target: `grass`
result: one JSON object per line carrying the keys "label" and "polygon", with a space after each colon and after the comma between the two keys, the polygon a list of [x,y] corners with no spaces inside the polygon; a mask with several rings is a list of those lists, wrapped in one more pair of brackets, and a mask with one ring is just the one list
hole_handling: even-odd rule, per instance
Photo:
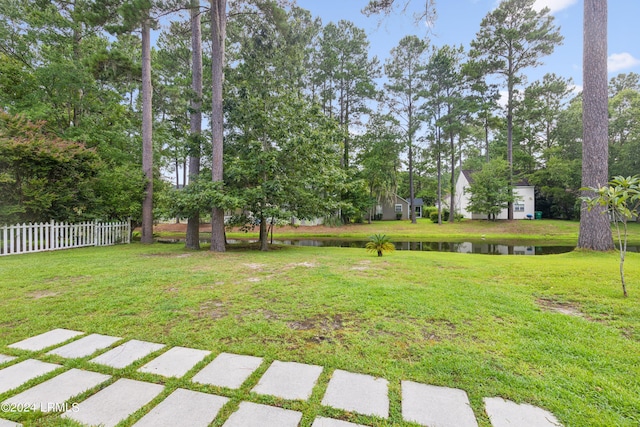
{"label": "grass", "polygon": [[[243,249],[221,254],[185,251],[181,244],[131,245],[103,248],[90,248],[0,258],[0,353],[42,360],[111,374],[116,378],[125,377],[165,384],[165,391],[152,405],[179,387],[214,393],[232,398],[222,413],[227,418],[243,399],[304,411],[302,426],[309,427],[317,414],[368,425],[411,426],[401,420],[400,381],[408,380],[466,390],[481,427],[490,427],[481,399],[496,396],[549,409],[566,426],[637,426],[640,422],[640,254],[628,254],[626,273],[630,296],[623,299],[619,282],[617,253],[578,252],[546,256],[495,256],[405,251],[379,257],[360,249],[283,247],[268,253]],[[151,356],[126,369],[118,370],[91,364],[88,359],[70,360],[7,348],[9,344],[55,328],[64,328],[210,350],[213,354],[180,380],[136,372]],[[319,403],[334,368],[387,378],[390,383],[391,418],[383,420],[324,407]],[[249,393],[271,361],[277,360],[324,365],[319,387],[308,402],[286,401]],[[239,391],[192,384],[188,379],[222,351],[264,357],[264,364]],[[31,425],[54,426],[75,424],[50,415],[8,413],[0,416]],[[0,402],[10,396],[0,393]]]}
{"label": "grass", "polygon": [[[376,221],[371,224],[352,224],[334,228],[328,227],[276,227],[274,234],[275,238],[309,237],[328,238],[342,238],[365,239],[374,234],[385,234],[395,240],[415,240],[456,242],[469,241],[476,242],[481,240],[504,243],[525,241],[530,244],[574,245],[578,242],[579,223],[572,221],[549,220],[527,221],[503,221],[465,220],[458,222],[439,225],[433,223],[427,219],[419,219],[415,225],[408,221]],[[629,228],[629,238],[630,244],[640,245],[640,223],[630,223]],[[255,232],[247,233],[236,231],[228,232],[230,238],[257,237],[257,228]],[[175,231],[171,233],[163,232],[167,235],[184,235]],[[209,230],[203,227],[204,232]]]}

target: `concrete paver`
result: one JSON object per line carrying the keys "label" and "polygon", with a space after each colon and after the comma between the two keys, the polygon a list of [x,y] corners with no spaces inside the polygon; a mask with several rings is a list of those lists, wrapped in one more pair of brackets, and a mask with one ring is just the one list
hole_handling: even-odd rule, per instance
{"label": "concrete paver", "polygon": [[30,380],[50,372],[61,367],[60,365],[47,363],[32,359],[28,359],[19,363],[0,370],[0,394],[18,387]]}
{"label": "concrete paver", "polygon": [[484,398],[486,412],[491,422],[493,427],[509,427],[516,426],[539,427],[557,427],[563,425],[550,412],[528,404],[519,404],[497,397],[493,398]]}
{"label": "concrete paver", "polygon": [[13,356],[11,356],[0,354],[0,365],[6,363],[15,359],[17,358]]}
{"label": "concrete paver", "polygon": [[91,389],[106,381],[111,377],[108,375],[76,369],[72,369],[53,378],[35,386],[25,391],[6,400],[5,403],[8,403],[27,406],[43,412],[60,411],[64,407],[63,403],[67,401],[72,397]]}
{"label": "concrete paver", "polygon": [[388,381],[385,379],[340,370],[336,370],[333,374],[321,404],[348,411],[353,411],[365,415],[371,415],[385,418],[389,417]]}
{"label": "concrete paver", "polygon": [[311,427],[368,427],[360,424],[356,424],[340,420],[331,419],[329,418],[317,417],[314,421]]}
{"label": "concrete paver", "polygon": [[50,351],[46,354],[56,355],[67,358],[80,358],[89,356],[99,350],[105,349],[121,339],[122,338],[98,334],[92,334],[81,338],[68,344]]}
{"label": "concrete paver", "polygon": [[174,347],[169,350],[158,357],[152,360],[140,368],[139,371],[161,375],[167,377],[182,377],[198,363],[211,353],[210,351],[181,347]]}
{"label": "concrete paver", "polygon": [[261,378],[252,391],[259,394],[269,395],[292,400],[307,400],[311,395],[314,387],[323,369],[321,366],[304,364],[295,362],[288,362],[274,361]]}
{"label": "concrete paver", "polygon": [[182,389],[177,389],[135,424],[134,427],[173,427],[178,426],[201,427],[207,427],[214,419],[220,410],[230,399],[220,396]]}
{"label": "concrete paver", "polygon": [[123,368],[148,355],[158,350],[162,349],[166,345],[136,340],[131,340],[91,360],[91,362],[108,366],[115,368]]}
{"label": "concrete paver", "polygon": [[161,385],[127,379],[121,379],[62,414],[62,418],[69,418],[81,423],[94,426],[113,427],[152,400],[165,388]]}
{"label": "concrete paver", "polygon": [[262,363],[263,359],[259,357],[240,355],[225,353],[221,353],[210,363],[193,377],[192,381],[199,383],[234,389],[240,388],[247,379]]}
{"label": "concrete paver", "polygon": [[[121,379],[82,402],[70,402],[72,398],[109,380],[109,375],[77,369],[71,369],[4,400],[4,404],[29,407],[46,412],[67,410],[61,416],[89,425],[115,426],[162,393],[163,385],[127,379]],[[402,416],[404,420],[428,427],[478,427],[466,391],[406,381],[402,381]],[[336,369],[331,378],[322,401],[322,405],[366,415],[389,418],[388,380]],[[183,425],[206,427],[211,424],[230,398],[184,389],[177,389],[136,423],[135,427],[157,427]],[[323,370],[322,366],[290,362],[273,361],[252,392],[293,400],[308,400]],[[192,382],[237,389],[261,366],[263,359],[259,357],[222,353],[193,377]],[[518,404],[498,397],[484,399],[485,409],[493,427],[563,427],[554,415],[544,409],[526,404]],[[300,412],[246,401],[240,403],[239,409],[228,418],[222,427],[297,427],[304,415]],[[180,347],[174,347],[142,366],[139,371],[171,377],[181,377],[209,355],[211,351]],[[0,380],[0,395],[62,366],[33,359],[7,365],[17,357],[0,354]],[[116,368],[123,368],[163,348],[163,344],[131,340],[94,358],[92,362]],[[122,338],[92,333],[46,353],[67,358],[83,358],[114,344]],[[37,351],[61,344],[84,333],[65,329],[55,329],[8,346],[22,350]],[[317,416],[311,427],[366,427],[359,424]],[[0,427],[16,427],[22,424],[0,418]]]}
{"label": "concrete paver", "polygon": [[302,413],[295,411],[249,402],[241,402],[238,411],[234,412],[223,425],[223,427],[297,427],[302,417]]}
{"label": "concrete paver", "polygon": [[44,333],[21,341],[10,345],[7,347],[25,350],[38,351],[64,342],[72,338],[84,334],[82,332],[64,329],[55,329]]}
{"label": "concrete paver", "polygon": [[402,381],[402,415],[404,420],[414,422],[426,427],[477,427],[478,425],[467,395],[463,390],[417,383],[409,381]]}

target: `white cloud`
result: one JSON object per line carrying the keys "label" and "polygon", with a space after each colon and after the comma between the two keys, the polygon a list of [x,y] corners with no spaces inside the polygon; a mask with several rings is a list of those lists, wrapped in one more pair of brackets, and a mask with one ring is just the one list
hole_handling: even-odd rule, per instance
{"label": "white cloud", "polygon": [[634,67],[640,64],[640,59],[635,58],[630,54],[626,52],[621,53],[615,53],[610,55],[607,62],[608,68],[608,72],[614,72]]}
{"label": "white cloud", "polygon": [[569,86],[570,90],[573,95],[577,95],[583,91],[583,86],[581,85],[576,85],[574,84]]}
{"label": "white cloud", "polygon": [[578,2],[576,0],[536,0],[533,6],[534,9],[538,11],[542,10],[544,7],[548,7],[552,13],[562,10]]}
{"label": "white cloud", "polygon": [[508,91],[504,90],[500,90],[502,91],[499,91],[500,97],[498,100],[498,105],[503,108],[507,108],[506,107],[508,103]]}

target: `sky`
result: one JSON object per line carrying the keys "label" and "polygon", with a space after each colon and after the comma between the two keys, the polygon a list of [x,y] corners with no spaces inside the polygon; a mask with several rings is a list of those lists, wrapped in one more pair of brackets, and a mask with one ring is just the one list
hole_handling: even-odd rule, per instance
{"label": "sky", "polygon": [[[424,8],[425,0],[410,0],[408,9],[404,12],[399,8],[389,16],[377,16],[367,17],[360,12],[369,0],[297,0],[299,6],[310,11],[313,15],[321,18],[324,25],[344,19],[351,21],[366,31],[369,39],[371,56],[376,55],[383,63],[392,48],[406,35],[429,36],[432,46],[461,45],[468,50],[479,29],[482,19],[500,3],[496,0],[436,0],[437,18],[429,34],[425,23],[415,24],[414,14]],[[536,7],[549,7],[564,39],[563,45],[556,48],[553,54],[542,59],[544,66],[525,70],[529,83],[540,79],[547,73],[554,73],[565,78],[571,78],[579,90],[582,85],[582,64],[583,0],[536,0]],[[608,39],[609,79],[621,73],[635,72],[640,74],[640,33],[639,28],[640,0],[609,0],[608,5]],[[401,7],[408,0],[395,0]]]}

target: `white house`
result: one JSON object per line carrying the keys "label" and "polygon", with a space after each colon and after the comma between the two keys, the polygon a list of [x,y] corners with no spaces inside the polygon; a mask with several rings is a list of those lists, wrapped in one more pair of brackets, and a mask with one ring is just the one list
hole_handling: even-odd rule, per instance
{"label": "white house", "polygon": [[[523,179],[514,186],[514,192],[518,199],[514,203],[514,219],[530,219],[534,218],[535,212],[535,201],[534,186],[530,185],[527,181]],[[469,194],[465,192],[473,181],[472,177],[473,171],[467,170],[462,170],[456,182],[456,191],[458,201],[458,205],[456,211],[461,214],[464,218],[471,219],[487,219],[487,215],[469,212],[467,208],[469,201]],[[495,219],[508,219],[507,209],[503,209]]]}

